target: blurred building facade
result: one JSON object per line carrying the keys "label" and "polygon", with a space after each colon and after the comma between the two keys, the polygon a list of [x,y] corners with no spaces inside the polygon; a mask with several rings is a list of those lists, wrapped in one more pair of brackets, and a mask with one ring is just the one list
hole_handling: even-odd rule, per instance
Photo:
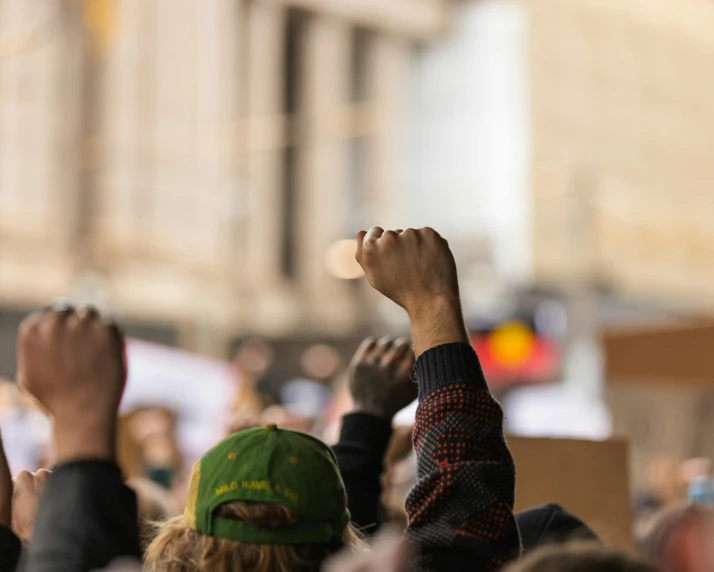
{"label": "blurred building facade", "polygon": [[712,202],[709,134],[714,126],[714,81],[707,72],[714,61],[714,5],[700,0],[675,1],[520,0],[233,0],[54,0],[0,0],[0,303],[11,325],[24,310],[63,295],[98,303],[120,313],[155,337],[212,353],[226,352],[228,340],[246,333],[280,337],[300,332],[340,337],[366,329],[374,299],[361,285],[333,277],[324,263],[329,246],[366,225],[432,225],[444,229],[458,251],[469,309],[523,287],[543,286],[574,293],[585,337],[592,336],[598,303],[591,292],[603,287],[626,299],[643,299],[692,311],[710,311],[713,268],[707,206]]}
{"label": "blurred building facade", "polygon": [[93,302],[123,315],[130,323],[147,324],[174,332],[178,344],[213,353],[225,353],[229,340],[244,333],[275,336],[297,333],[343,336],[363,327],[364,309],[354,303],[360,289],[327,273],[324,252],[337,240],[352,236],[360,226],[399,208],[398,185],[408,71],[412,46],[445,30],[446,2],[439,0],[100,0],[39,2],[0,0],[0,299],[12,333],[21,311],[62,296]]}

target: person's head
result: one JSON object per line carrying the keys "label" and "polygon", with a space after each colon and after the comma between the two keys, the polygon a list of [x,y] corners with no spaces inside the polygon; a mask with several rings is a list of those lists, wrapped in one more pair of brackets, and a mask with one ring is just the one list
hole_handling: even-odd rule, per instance
{"label": "person's head", "polygon": [[350,526],[345,490],[334,455],[328,446],[307,435],[267,425],[241,431],[220,442],[194,466],[184,515],[159,525],[157,535],[145,553],[146,569],[156,572],[162,571],[257,572],[317,571],[327,557],[346,546],[357,546],[359,539]]}
{"label": "person's head", "polygon": [[666,509],[656,515],[648,529],[639,540],[640,549],[644,555],[666,572],[673,571],[690,572],[709,571],[714,569],[714,509],[693,504],[689,504]]}
{"label": "person's head", "polygon": [[578,543],[551,545],[539,549],[523,559],[507,568],[505,572],[658,572],[657,568],[647,562],[621,552],[606,549],[598,545]]}
{"label": "person's head", "polygon": [[543,546],[553,544],[559,544],[576,541],[583,541],[598,543],[599,539],[595,532],[576,516],[555,503],[549,503],[517,513],[516,518],[521,534],[523,549],[526,554]]}

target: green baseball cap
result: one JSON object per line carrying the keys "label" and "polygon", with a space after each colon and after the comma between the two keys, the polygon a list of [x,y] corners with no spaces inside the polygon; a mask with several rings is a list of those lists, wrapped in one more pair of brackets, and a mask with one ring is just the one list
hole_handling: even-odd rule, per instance
{"label": "green baseball cap", "polygon": [[[319,440],[302,433],[278,428],[274,423],[240,431],[220,442],[209,451],[194,465],[189,487],[184,518],[189,527],[202,534],[255,544],[280,545],[326,543],[336,534],[342,533],[350,521],[345,489],[333,451]],[[238,501],[280,504],[294,511],[297,519],[294,524],[275,528],[254,526],[246,522],[217,517],[214,513],[218,506],[232,501]]]}

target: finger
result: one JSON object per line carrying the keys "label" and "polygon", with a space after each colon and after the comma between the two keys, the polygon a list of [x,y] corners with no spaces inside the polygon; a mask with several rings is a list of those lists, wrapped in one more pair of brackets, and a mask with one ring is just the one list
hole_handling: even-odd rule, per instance
{"label": "finger", "polygon": [[412,349],[410,349],[401,361],[399,365],[399,372],[406,377],[410,379],[414,379],[415,373],[414,369],[415,367],[415,355]]}
{"label": "finger", "polygon": [[400,234],[404,232],[404,230],[402,229],[394,229],[393,233],[394,232],[398,234]]}
{"label": "finger", "polygon": [[46,314],[51,311],[51,308],[47,307],[40,310],[32,313],[23,320],[21,324],[19,329],[19,333],[20,337],[24,336],[31,330],[38,326],[41,321]]}
{"label": "finger", "polygon": [[52,311],[59,316],[66,317],[73,314],[75,311],[75,306],[65,299],[57,299],[52,305]]}
{"label": "finger", "polygon": [[42,494],[44,490],[47,481],[51,474],[51,471],[44,469],[42,469],[36,472],[34,482],[35,490],[38,496]]}
{"label": "finger", "polygon": [[379,364],[384,356],[389,350],[392,346],[394,342],[393,338],[386,336],[378,341],[374,349],[369,357],[369,361],[372,363]]}
{"label": "finger", "polygon": [[34,482],[34,478],[32,474],[25,470],[21,470],[17,475],[14,481],[15,494],[29,490],[34,490],[35,487]]}
{"label": "finger", "polygon": [[360,264],[362,259],[363,246],[364,240],[368,232],[362,230],[357,233],[357,245],[356,249],[355,258]]}
{"label": "finger", "polygon": [[410,350],[410,344],[408,340],[404,338],[400,338],[394,341],[390,349],[382,356],[381,366],[389,369],[396,369]]}
{"label": "finger", "polygon": [[384,233],[384,229],[380,227],[372,227],[367,233],[364,239],[364,243],[378,240]]}
{"label": "finger", "polygon": [[94,305],[90,304],[86,304],[81,306],[77,309],[77,314],[80,319],[84,321],[88,321],[93,320],[100,318],[100,313],[98,309]]}
{"label": "finger", "polygon": [[0,524],[10,527],[12,518],[12,509],[13,483],[8,461],[5,452],[1,436],[0,437]]}
{"label": "finger", "polygon": [[376,346],[377,342],[373,337],[368,337],[361,343],[355,354],[353,359],[353,363],[356,363],[365,360],[372,351],[373,351]]}

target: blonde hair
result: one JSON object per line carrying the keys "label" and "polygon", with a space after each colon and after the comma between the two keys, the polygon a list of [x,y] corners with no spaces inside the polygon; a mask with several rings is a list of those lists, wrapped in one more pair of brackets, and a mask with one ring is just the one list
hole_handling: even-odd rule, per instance
{"label": "blonde hair", "polygon": [[164,521],[179,514],[176,504],[169,491],[157,484],[145,478],[129,479],[126,484],[136,493],[138,509],[140,539],[142,548],[146,547],[151,541],[156,532],[156,527],[154,523]]}
{"label": "blonde hair", "polygon": [[657,568],[648,562],[631,556],[625,553],[604,548],[597,544],[578,542],[568,544],[552,545],[537,549],[533,553],[507,568],[505,572],[658,572]]}
{"label": "blonde hair", "polygon": [[[350,524],[341,535],[337,535],[330,542],[323,544],[289,545],[259,545],[234,541],[201,534],[188,527],[181,516],[157,524],[158,533],[145,552],[145,570],[155,572],[318,572],[323,562],[331,555],[346,547],[361,548],[363,544],[359,535]],[[260,527],[278,527],[296,523],[296,516],[293,511],[282,505],[236,501],[222,505],[216,510],[219,516],[247,522]]]}

